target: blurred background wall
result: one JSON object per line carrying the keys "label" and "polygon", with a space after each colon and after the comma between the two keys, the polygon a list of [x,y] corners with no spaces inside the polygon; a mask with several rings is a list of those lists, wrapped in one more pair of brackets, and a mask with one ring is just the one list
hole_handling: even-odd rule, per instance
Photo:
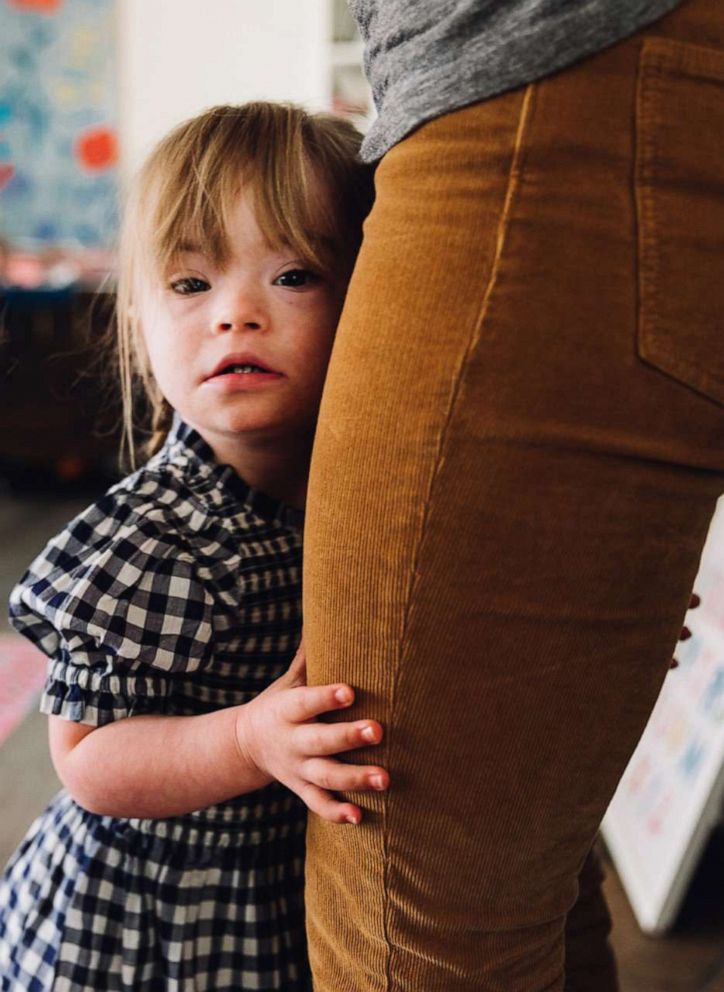
{"label": "blurred background wall", "polygon": [[[156,140],[178,122],[213,104],[262,99],[293,101],[312,109],[355,114],[363,127],[369,110],[369,94],[361,72],[361,48],[344,0],[139,0],[0,0],[0,237],[14,244],[35,241],[34,247],[108,247],[114,238],[116,194]],[[31,279],[27,271],[19,281]]]}
{"label": "blurred background wall", "polygon": [[325,0],[181,0],[118,0],[119,108],[121,171],[124,176],[138,165],[152,143],[177,122],[215,103],[264,99],[294,101],[315,110],[327,109],[332,103],[331,52],[333,5]]}

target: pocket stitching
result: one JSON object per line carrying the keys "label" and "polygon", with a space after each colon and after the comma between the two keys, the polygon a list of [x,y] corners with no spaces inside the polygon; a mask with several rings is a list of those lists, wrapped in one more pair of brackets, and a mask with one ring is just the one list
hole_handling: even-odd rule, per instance
{"label": "pocket stitching", "polygon": [[673,69],[681,73],[696,69],[708,79],[715,78],[724,82],[724,50],[665,38],[649,38],[644,42],[641,59],[643,66],[647,63],[656,64],[659,70]]}
{"label": "pocket stitching", "polygon": [[[635,194],[637,205],[638,223],[640,303],[637,348],[640,357],[685,386],[697,390],[712,402],[722,402],[710,395],[711,387],[724,388],[724,377],[711,370],[703,370],[700,364],[691,363],[671,350],[661,336],[672,326],[661,311],[655,291],[661,280],[662,238],[653,188],[659,175],[656,133],[660,112],[665,76],[676,69],[681,74],[698,67],[708,81],[713,78],[724,83],[724,51],[657,38],[646,41],[641,54],[637,100],[637,147],[635,169]],[[689,381],[682,380],[673,370],[660,367],[660,359],[669,359]]]}

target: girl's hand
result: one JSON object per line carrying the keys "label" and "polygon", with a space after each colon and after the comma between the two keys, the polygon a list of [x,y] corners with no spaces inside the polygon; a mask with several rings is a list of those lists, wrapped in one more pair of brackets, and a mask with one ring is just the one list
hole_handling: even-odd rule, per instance
{"label": "girl's hand", "polygon": [[354,692],[348,684],[335,684],[311,687],[306,685],[306,660],[302,643],[288,671],[251,701],[240,707],[235,725],[237,746],[245,763],[257,769],[266,784],[276,779],[298,795],[314,813],[331,822],[358,824],[363,816],[360,807],[348,802],[340,802],[331,795],[332,791],[385,790],[389,784],[389,776],[382,767],[345,764],[329,756],[380,742],[383,732],[380,724],[372,720],[327,724],[316,719],[323,714],[348,707],[354,701]]}

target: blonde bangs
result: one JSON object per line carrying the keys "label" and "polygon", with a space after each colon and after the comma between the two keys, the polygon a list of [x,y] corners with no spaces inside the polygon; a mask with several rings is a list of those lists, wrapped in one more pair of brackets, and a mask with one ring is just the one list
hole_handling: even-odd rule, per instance
{"label": "blonde bangs", "polygon": [[230,260],[228,220],[242,190],[251,196],[260,228],[271,247],[291,247],[304,261],[323,270],[329,270],[335,253],[323,250],[329,217],[313,193],[313,164],[305,147],[300,111],[290,107],[252,103],[243,116],[238,107],[219,107],[173,131],[156,149],[139,180],[144,192],[137,214],[144,229],[137,232],[138,244],[147,246],[146,270],[162,275],[168,272],[181,252],[191,245],[221,268]]}

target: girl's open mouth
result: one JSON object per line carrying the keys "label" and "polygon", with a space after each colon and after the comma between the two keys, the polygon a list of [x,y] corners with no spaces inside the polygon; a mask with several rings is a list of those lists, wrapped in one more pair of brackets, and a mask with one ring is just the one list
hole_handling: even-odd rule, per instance
{"label": "girl's open mouth", "polygon": [[226,356],[206,379],[205,384],[226,392],[241,391],[266,386],[283,378],[282,374],[271,369],[267,366],[256,356],[248,354]]}
{"label": "girl's open mouth", "polygon": [[258,365],[252,364],[232,364],[224,368],[215,375],[241,374],[245,375],[257,373],[270,374],[270,370]]}

